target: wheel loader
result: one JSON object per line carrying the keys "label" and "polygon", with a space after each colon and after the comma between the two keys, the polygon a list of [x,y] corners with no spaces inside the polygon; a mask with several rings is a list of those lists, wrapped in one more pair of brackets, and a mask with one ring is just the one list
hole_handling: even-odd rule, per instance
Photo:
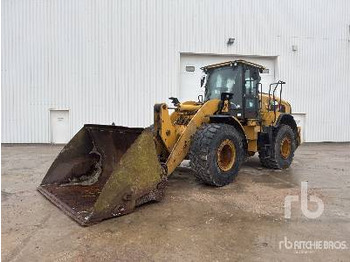
{"label": "wheel loader", "polygon": [[208,185],[220,187],[232,183],[242,164],[248,157],[258,153],[262,165],[267,168],[278,169],[286,169],[291,165],[295,151],[300,143],[300,130],[291,114],[291,105],[281,98],[284,81],[279,81],[269,86],[269,92],[263,93],[260,81],[264,66],[242,60],[236,60],[206,66],[202,68],[204,75],[200,82],[205,91],[204,96],[200,95],[197,101],[180,102],[177,98],[171,97],[172,107],[164,103],[154,105],[154,124],[148,128],[131,128],[112,125],[85,125],[62,150],[51,166],[38,189],[48,199],[81,225],[90,225],[105,219],[127,214],[133,211],[138,206],[151,201],[160,201],[163,197],[168,178],[184,159],[189,159],[191,168],[199,180]]}

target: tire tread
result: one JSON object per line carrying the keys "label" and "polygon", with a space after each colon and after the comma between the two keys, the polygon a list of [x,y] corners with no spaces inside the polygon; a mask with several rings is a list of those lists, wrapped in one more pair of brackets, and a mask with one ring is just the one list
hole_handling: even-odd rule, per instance
{"label": "tire tread", "polygon": [[[215,186],[221,186],[214,182],[213,175],[210,171],[210,165],[208,157],[211,150],[211,145],[213,138],[217,135],[222,132],[232,132],[232,134],[238,138],[240,150],[236,149],[237,157],[240,165],[242,163],[245,156],[243,148],[243,139],[238,131],[231,126],[226,124],[203,124],[197,131],[194,136],[192,141],[189,155],[191,168],[193,169],[196,177],[197,178],[207,184]],[[233,182],[234,176],[228,180],[226,184]]]}

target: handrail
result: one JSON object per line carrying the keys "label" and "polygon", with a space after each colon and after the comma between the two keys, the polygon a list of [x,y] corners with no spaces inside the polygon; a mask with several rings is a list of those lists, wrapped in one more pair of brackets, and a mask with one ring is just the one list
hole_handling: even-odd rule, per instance
{"label": "handrail", "polygon": [[269,94],[268,107],[268,111],[270,111],[271,95],[271,89],[274,84],[275,86],[273,88],[272,99],[273,97],[273,101],[274,119],[274,123],[276,120],[276,109],[275,104],[276,100],[275,93],[279,85],[280,85],[280,94],[279,99],[280,101],[279,106],[279,110],[280,108],[281,98],[283,86],[283,84],[286,84],[286,82],[279,80],[279,81],[275,83],[271,83],[269,86]]}

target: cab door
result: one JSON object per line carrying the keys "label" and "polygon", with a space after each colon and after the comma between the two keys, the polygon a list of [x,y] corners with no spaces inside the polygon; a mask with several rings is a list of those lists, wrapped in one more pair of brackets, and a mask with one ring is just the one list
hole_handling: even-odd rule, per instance
{"label": "cab door", "polygon": [[259,102],[258,93],[258,85],[260,81],[260,78],[258,69],[253,67],[247,66],[245,66],[243,76],[244,76],[243,83],[243,94],[244,118],[247,119],[257,119],[258,117]]}

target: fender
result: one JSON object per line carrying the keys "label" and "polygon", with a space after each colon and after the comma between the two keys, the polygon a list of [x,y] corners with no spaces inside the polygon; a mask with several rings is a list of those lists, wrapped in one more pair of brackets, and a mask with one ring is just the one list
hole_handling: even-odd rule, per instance
{"label": "fender", "polygon": [[299,126],[298,128],[297,125],[295,121],[293,116],[290,114],[280,114],[280,115],[274,125],[274,127],[278,128],[281,124],[289,125],[292,129],[294,131],[297,142],[297,146],[299,146],[301,143],[301,138],[300,134],[301,130]]}
{"label": "fender", "polygon": [[243,135],[243,137],[247,139],[244,129],[243,125],[240,122],[236,117],[228,115],[214,115],[210,116],[210,122],[213,123],[224,123],[232,125]]}
{"label": "fender", "polygon": [[276,127],[280,126],[278,125],[284,124],[289,125],[294,131],[297,127],[297,125],[295,121],[293,116],[291,114],[281,113],[278,118],[274,125]]}

